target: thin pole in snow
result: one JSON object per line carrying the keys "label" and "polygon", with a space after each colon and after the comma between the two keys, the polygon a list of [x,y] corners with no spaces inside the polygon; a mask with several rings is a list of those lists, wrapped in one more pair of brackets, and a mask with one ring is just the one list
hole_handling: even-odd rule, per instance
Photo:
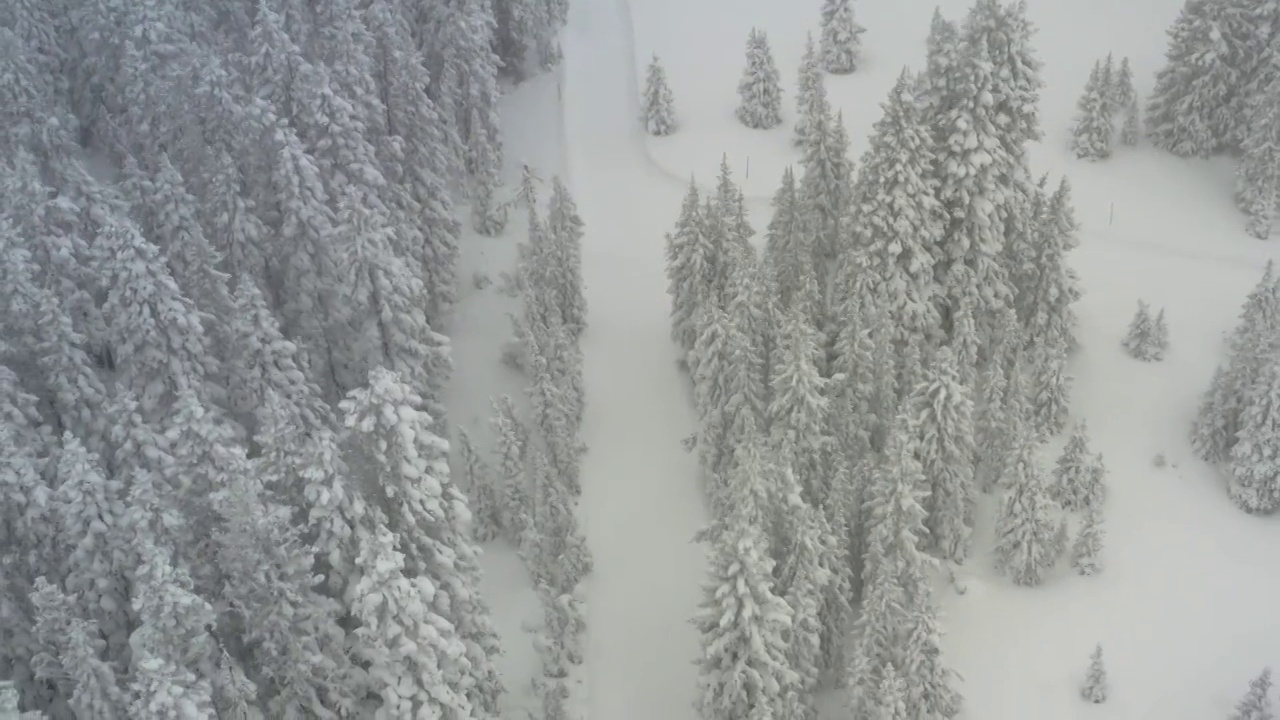
{"label": "thin pole in snow", "polygon": [[1113,224],[1114,218],[1114,202],[1110,202],[1109,226]]}
{"label": "thin pole in snow", "polygon": [[750,158],[751,157],[747,156],[745,166],[744,179],[749,178],[750,164]]}

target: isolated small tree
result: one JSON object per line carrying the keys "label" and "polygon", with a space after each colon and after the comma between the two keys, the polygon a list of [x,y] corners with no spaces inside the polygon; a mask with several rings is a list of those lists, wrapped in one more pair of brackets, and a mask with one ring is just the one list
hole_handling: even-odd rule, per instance
{"label": "isolated small tree", "polygon": [[1164,349],[1167,345],[1167,326],[1162,333],[1161,328],[1164,324],[1162,311],[1158,319],[1152,316],[1149,307],[1145,301],[1139,300],[1137,310],[1122,341],[1122,346],[1131,357],[1146,362],[1153,362],[1162,360],[1164,356]]}
{"label": "isolated small tree", "polygon": [[1105,668],[1103,662],[1101,645],[1098,644],[1090,657],[1090,664],[1086,678],[1081,688],[1081,694],[1084,699],[1092,703],[1099,704],[1104,702],[1108,695],[1108,686]]}
{"label": "isolated small tree", "polygon": [[1237,705],[1229,720],[1274,720],[1275,716],[1273,712],[1270,694],[1272,683],[1271,672],[1269,668],[1265,668],[1250,684],[1250,689]]}
{"label": "isolated small tree", "polygon": [[736,116],[745,126],[755,129],[768,129],[778,126],[782,121],[782,91],[780,83],[780,75],[771,52],[766,33],[753,27],[747,40],[746,67],[738,87],[740,101]]}
{"label": "isolated small tree", "polygon": [[826,72],[834,74],[849,74],[856,70],[861,48],[861,36],[865,29],[856,22],[853,7],[853,0],[825,0],[822,10],[821,25],[821,44],[822,66]]}
{"label": "isolated small tree", "polygon": [[1097,160],[1109,157],[1111,153],[1111,144],[1114,131],[1110,110],[1111,89],[1104,84],[1102,66],[1100,62],[1096,61],[1077,106],[1078,112],[1072,129],[1071,148],[1076,157],[1080,159]]}
{"label": "isolated small tree", "polygon": [[1098,573],[1101,569],[1099,558],[1104,538],[1104,532],[1102,526],[1102,512],[1099,506],[1094,505],[1089,507],[1086,512],[1083,523],[1073,544],[1071,560],[1073,566],[1081,576],[1089,576]]}
{"label": "isolated small tree", "polygon": [[1104,494],[1102,483],[1102,474],[1097,471],[1101,466],[1101,459],[1090,454],[1086,424],[1082,420],[1075,427],[1061,455],[1053,472],[1055,482],[1053,496],[1065,508],[1071,510],[1084,510],[1100,504]]}
{"label": "isolated small tree", "polygon": [[668,136],[678,128],[674,108],[674,98],[667,81],[665,71],[655,54],[648,67],[645,87],[642,101],[643,119],[647,133],[656,136]]}

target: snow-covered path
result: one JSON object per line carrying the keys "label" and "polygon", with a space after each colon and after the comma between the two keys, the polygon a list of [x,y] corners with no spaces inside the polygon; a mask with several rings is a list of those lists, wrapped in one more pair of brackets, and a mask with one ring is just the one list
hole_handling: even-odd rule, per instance
{"label": "snow-covered path", "polygon": [[629,22],[620,0],[576,0],[563,42],[565,58],[564,94],[570,183],[586,226],[582,258],[591,325],[584,337],[586,406],[582,437],[588,448],[582,465],[583,489],[579,515],[596,564],[587,586],[588,617],[583,716],[600,720],[693,720],[698,639],[689,621],[696,608],[704,575],[704,554],[691,538],[706,520],[695,456],[682,450],[681,439],[695,430],[696,421],[670,338],[664,267],[664,236],[680,207],[680,192],[649,166],[637,125],[638,105]]}

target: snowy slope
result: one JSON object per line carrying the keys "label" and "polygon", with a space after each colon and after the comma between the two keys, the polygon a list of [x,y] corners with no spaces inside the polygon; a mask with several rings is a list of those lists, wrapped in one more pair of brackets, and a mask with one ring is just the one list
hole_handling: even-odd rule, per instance
{"label": "snowy slope", "polygon": [[666,182],[646,161],[642,138],[636,133],[637,91],[631,66],[630,35],[617,0],[575,0],[564,43],[566,128],[569,141],[569,180],[586,227],[582,259],[589,315],[583,342],[587,402],[581,435],[589,450],[583,460],[579,516],[596,563],[587,584],[586,717],[601,720],[679,720],[696,718],[693,706],[698,639],[688,622],[698,601],[704,570],[702,549],[690,541],[705,520],[695,457],[683,451],[680,440],[694,431],[696,420],[669,336],[668,302],[665,290],[663,234],[680,199],[680,187]]}
{"label": "snowy slope", "polygon": [[[1271,607],[1280,590],[1273,554],[1280,545],[1280,522],[1245,516],[1229,504],[1215,471],[1190,457],[1187,433],[1192,415],[1221,352],[1221,339],[1276,246],[1249,240],[1231,200],[1231,162],[1179,160],[1145,147],[1119,149],[1113,158],[1093,166],[1069,158],[1064,146],[1075,103],[1093,60],[1110,50],[1130,58],[1144,97],[1162,60],[1166,28],[1178,11],[1180,0],[1117,3],[1100,0],[1029,0],[1046,83],[1041,105],[1045,142],[1032,150],[1035,170],[1071,177],[1083,245],[1072,258],[1087,291],[1080,305],[1082,350],[1074,361],[1073,419],[1086,419],[1110,470],[1104,573],[1095,578],[1078,578],[1065,567],[1042,588],[1022,590],[995,574],[983,553],[964,567],[969,593],[942,595],[949,662],[963,675],[968,718],[1157,718],[1171,720],[1224,716],[1260,667],[1280,661],[1280,629]],[[594,367],[591,401],[597,412],[624,415],[642,389],[656,411],[656,397],[671,397],[674,414],[666,424],[636,416],[625,452],[648,470],[643,492],[667,514],[687,512],[689,486],[659,472],[672,449],[651,443],[649,425],[675,425],[681,379],[669,368],[663,298],[657,290],[661,233],[678,211],[678,193],[692,173],[710,183],[725,152],[752,203],[756,225],[784,167],[797,161],[788,141],[790,124],[770,132],[746,130],[732,117],[746,34],[754,26],[767,30],[788,91],[792,90],[806,31],[816,29],[819,4],[753,0],[647,0],[631,4],[635,51],[629,78],[605,77],[622,70],[610,0],[580,0],[570,30],[577,59],[570,59],[570,86],[597,89],[591,109],[572,101],[569,123],[576,188],[599,187],[586,212],[626,242],[592,248],[592,268],[602,267],[606,250],[627,256],[628,279],[606,290],[592,269],[594,312],[631,316],[636,324],[593,331],[627,333],[633,352],[660,355],[668,364],[641,382],[622,366]],[[884,96],[903,65],[921,67],[932,4],[859,0],[859,21],[866,26],[863,67],[853,76],[827,78],[833,104],[843,109],[857,158]],[[583,506],[599,563],[600,589],[626,582],[607,579],[639,555],[670,563],[657,588],[635,586],[645,599],[608,595],[621,604],[604,611],[593,601],[593,666],[598,678],[614,677],[607,658],[648,653],[648,646],[600,648],[605,639],[626,643],[628,632],[658,617],[647,601],[651,593],[671,593],[684,580],[679,549],[627,548],[628,529],[596,498]],[[664,59],[683,128],[669,138],[637,138],[632,113],[636,79],[653,52]],[[1139,297],[1168,310],[1173,347],[1165,363],[1147,366],[1123,356],[1118,344]],[[630,684],[639,700],[686,692],[694,671],[637,657]],[[1115,691],[1107,705],[1085,706],[1076,694],[1094,643],[1103,642]],[[611,687],[601,682],[591,717],[670,717],[656,708],[600,698]],[[602,465],[631,467],[607,458],[592,444],[593,477]],[[943,12],[961,19],[968,1],[945,0]],[[641,140],[650,168],[635,167]],[[650,273],[654,289],[642,294],[638,287]],[[678,633],[681,616],[671,616],[667,632]],[[1152,459],[1162,452],[1171,464],[1157,469]],[[979,542],[989,542],[990,528],[979,527]],[[610,629],[605,611],[625,627]],[[635,608],[647,619],[632,622]]]}

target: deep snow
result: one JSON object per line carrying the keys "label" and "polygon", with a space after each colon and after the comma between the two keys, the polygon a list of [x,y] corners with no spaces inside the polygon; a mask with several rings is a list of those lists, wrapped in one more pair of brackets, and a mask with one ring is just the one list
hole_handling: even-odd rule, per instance
{"label": "deep snow", "polygon": [[[1046,140],[1031,151],[1034,170],[1071,178],[1082,245],[1071,257],[1086,290],[1079,305],[1081,350],[1073,361],[1072,420],[1084,419],[1109,468],[1102,575],[1081,579],[1064,566],[1041,588],[1019,589],[993,571],[985,548],[961,570],[968,593],[942,592],[947,661],[962,675],[967,718],[1081,718],[1187,720],[1225,716],[1259,669],[1280,659],[1280,624],[1273,619],[1280,578],[1274,570],[1280,520],[1246,516],[1230,505],[1217,472],[1191,457],[1187,430],[1242,301],[1277,246],[1249,239],[1231,200],[1231,161],[1185,161],[1139,145],[1093,165],[1072,159],[1066,152],[1067,130],[1090,65],[1109,50],[1131,59],[1140,95],[1148,92],[1181,0],[1028,0],[1046,83],[1040,110]],[[587,410],[580,519],[597,564],[588,584],[588,649],[580,702],[585,720],[694,719],[696,636],[688,622],[700,596],[705,557],[690,536],[705,520],[695,461],[679,444],[696,427],[685,378],[676,370],[663,272],[663,243],[690,175],[711,184],[724,153],[748,195],[757,229],[767,222],[767,204],[784,167],[798,161],[789,143],[795,73],[806,32],[817,29],[819,0],[643,0],[573,0],[561,85],[554,75],[535,80],[506,99],[509,165],[526,158],[545,176],[564,171],[587,226],[583,256],[591,325],[584,339]],[[903,65],[920,68],[933,3],[858,0],[858,20],[865,26],[863,66],[852,76],[827,78],[832,102],[843,110],[857,159],[882,100]],[[454,339],[459,377],[453,406],[467,426],[485,422],[491,389],[516,390],[520,383],[498,366],[498,345],[510,334],[495,289],[465,297]],[[787,88],[788,123],[773,132],[746,131],[732,117],[747,31],[754,25],[767,30]],[[486,560],[487,588],[508,650],[502,668],[513,691],[522,692],[534,662],[519,624],[539,614],[516,561],[499,548]],[[668,139],[641,135],[636,98],[645,63],[656,51],[666,65],[682,127]],[[1125,357],[1118,344],[1139,297],[1168,312],[1173,343],[1167,361],[1149,366]],[[465,283],[475,268],[509,268],[522,227],[464,249]],[[1103,644],[1113,692],[1104,706],[1085,705],[1076,694],[1094,645]],[[962,18],[969,0],[942,0],[947,17]],[[989,547],[990,524],[978,529],[978,547]],[[1060,445],[1045,448],[1046,470]]]}

